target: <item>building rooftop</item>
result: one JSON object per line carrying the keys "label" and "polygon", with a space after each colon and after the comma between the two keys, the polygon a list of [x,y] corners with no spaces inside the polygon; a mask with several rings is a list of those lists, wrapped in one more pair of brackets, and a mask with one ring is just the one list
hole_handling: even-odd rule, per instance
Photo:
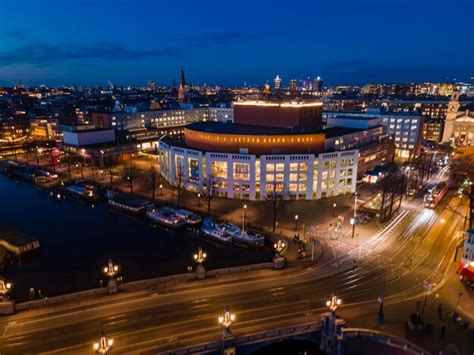
{"label": "building rooftop", "polygon": [[326,134],[326,138],[333,138],[349,134],[365,131],[367,131],[371,129],[377,128],[383,126],[377,126],[371,127],[367,129],[343,127],[328,126],[324,127],[322,132]]}
{"label": "building rooftop", "polygon": [[232,123],[212,122],[197,122],[186,126],[187,129],[211,133],[233,134],[240,135],[238,134],[253,135],[272,135],[295,134],[303,134],[320,133],[322,131],[306,130],[278,127],[262,126]]}
{"label": "building rooftop", "polygon": [[320,101],[281,101],[259,100],[255,100],[251,101],[237,101],[233,103],[236,106],[256,106],[279,107],[290,107],[294,108],[311,107],[322,107],[323,103]]}

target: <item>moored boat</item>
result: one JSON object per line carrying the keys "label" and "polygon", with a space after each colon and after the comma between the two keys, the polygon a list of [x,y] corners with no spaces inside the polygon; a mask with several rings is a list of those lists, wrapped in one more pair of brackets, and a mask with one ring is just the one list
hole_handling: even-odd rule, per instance
{"label": "moored boat", "polygon": [[142,198],[134,195],[123,193],[118,193],[106,202],[110,207],[130,214],[137,215],[141,215],[145,213],[147,209],[151,204],[148,200]]}
{"label": "moored boat", "polygon": [[177,215],[173,209],[166,207],[157,208],[153,207],[148,209],[146,213],[147,218],[154,222],[162,225],[169,228],[177,228],[181,227],[186,224],[186,219],[183,218]]}
{"label": "moored boat", "polygon": [[230,223],[226,223],[221,226],[232,237],[234,244],[244,246],[263,247],[265,243],[265,238],[262,234],[255,233],[248,231],[244,231],[238,227]]}
{"label": "moored boat", "polygon": [[89,200],[98,200],[99,196],[93,189],[88,186],[76,185],[77,184],[72,184],[64,187],[64,190],[76,196]]}
{"label": "moored boat", "polygon": [[195,225],[201,223],[202,219],[202,217],[188,210],[182,209],[178,209],[180,210],[175,210],[176,215],[180,217],[185,219],[187,224],[191,225]]}
{"label": "moored boat", "polygon": [[220,224],[216,224],[213,219],[209,218],[205,218],[200,229],[204,236],[210,239],[221,243],[228,244],[232,243],[232,237],[224,230]]}

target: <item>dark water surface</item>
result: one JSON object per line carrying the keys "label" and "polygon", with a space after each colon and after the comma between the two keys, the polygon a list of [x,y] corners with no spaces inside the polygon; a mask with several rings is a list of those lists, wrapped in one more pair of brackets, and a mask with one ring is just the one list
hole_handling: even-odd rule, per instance
{"label": "dark water surface", "polygon": [[22,258],[20,262],[14,262],[7,265],[3,273],[6,278],[15,284],[11,294],[17,301],[27,300],[29,288],[40,289],[45,297],[98,287],[100,279],[106,279],[101,272],[109,257],[119,263],[124,282],[171,274],[186,272],[188,265],[192,265],[192,256],[200,245],[209,254],[205,264],[207,269],[270,261],[274,253],[270,246],[258,250],[219,245],[205,240],[192,230],[181,229],[176,231],[155,227],[145,220],[110,211],[104,203],[99,203],[94,207],[75,199],[56,200],[47,190],[41,190],[23,182],[16,182],[0,174],[0,225],[14,228],[39,240],[41,247],[39,253]]}

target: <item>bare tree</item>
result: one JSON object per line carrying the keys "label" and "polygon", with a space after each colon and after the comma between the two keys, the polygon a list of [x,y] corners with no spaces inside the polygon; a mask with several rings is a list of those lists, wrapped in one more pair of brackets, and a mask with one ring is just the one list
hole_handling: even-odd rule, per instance
{"label": "bare tree", "polygon": [[177,208],[179,208],[181,203],[182,193],[184,189],[184,178],[185,180],[183,169],[179,167],[178,166],[177,175],[177,179],[176,183],[177,187]]}
{"label": "bare tree", "polygon": [[110,157],[108,160],[108,169],[110,181],[110,188],[113,188],[113,179],[118,173],[117,168],[112,159]]}
{"label": "bare tree", "polygon": [[155,167],[153,165],[150,168],[149,172],[148,170],[148,176],[152,193],[152,202],[155,202],[155,193],[158,181],[160,176]]}
{"label": "bare tree", "polygon": [[123,175],[128,182],[129,182],[130,192],[131,193],[133,193],[133,182],[135,177],[136,171],[136,169],[135,164],[131,163],[130,165],[124,168]]}
{"label": "bare tree", "polygon": [[210,175],[205,178],[204,181],[203,187],[201,191],[202,196],[206,199],[207,203],[207,212],[208,216],[210,216],[211,210],[211,202],[213,198],[214,194],[213,192],[214,190],[213,183],[214,185],[214,180],[212,170],[210,174]]}
{"label": "bare tree", "polygon": [[267,197],[270,197],[271,202],[272,206],[272,232],[275,232],[276,228],[277,220],[279,214],[285,202],[284,188],[283,187],[283,191],[277,188],[277,182],[275,181],[273,182],[272,191],[269,193],[267,193]]}

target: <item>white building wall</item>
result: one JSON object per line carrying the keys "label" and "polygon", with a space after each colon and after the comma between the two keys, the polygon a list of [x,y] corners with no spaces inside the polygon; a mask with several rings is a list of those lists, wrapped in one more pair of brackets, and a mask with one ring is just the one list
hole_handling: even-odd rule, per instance
{"label": "white building wall", "polygon": [[[270,155],[262,155],[258,159],[255,155],[209,152],[203,154],[201,151],[172,146],[170,147],[164,143],[160,142],[160,153],[162,164],[168,164],[169,169],[162,169],[162,175],[172,185],[177,185],[175,161],[177,156],[183,157],[184,175],[182,181],[187,189],[197,191],[201,190],[206,182],[206,177],[212,177],[213,190],[215,194],[229,198],[239,198],[253,200],[264,200],[271,197],[267,195],[267,184],[272,186],[269,191],[273,191],[273,184],[277,184],[282,190],[282,194],[285,199],[303,199],[307,200],[316,199],[354,192],[356,187],[357,165],[358,150],[327,153],[323,153],[316,156],[312,154]],[[189,173],[189,158],[199,159],[199,181],[191,183]],[[248,164],[248,179],[237,179],[234,164]],[[213,163],[223,163],[227,163],[227,170],[224,177],[212,176]],[[257,161],[260,165],[260,181],[257,180]],[[256,189],[259,181],[260,190]],[[166,150],[169,156],[166,160]]]}

